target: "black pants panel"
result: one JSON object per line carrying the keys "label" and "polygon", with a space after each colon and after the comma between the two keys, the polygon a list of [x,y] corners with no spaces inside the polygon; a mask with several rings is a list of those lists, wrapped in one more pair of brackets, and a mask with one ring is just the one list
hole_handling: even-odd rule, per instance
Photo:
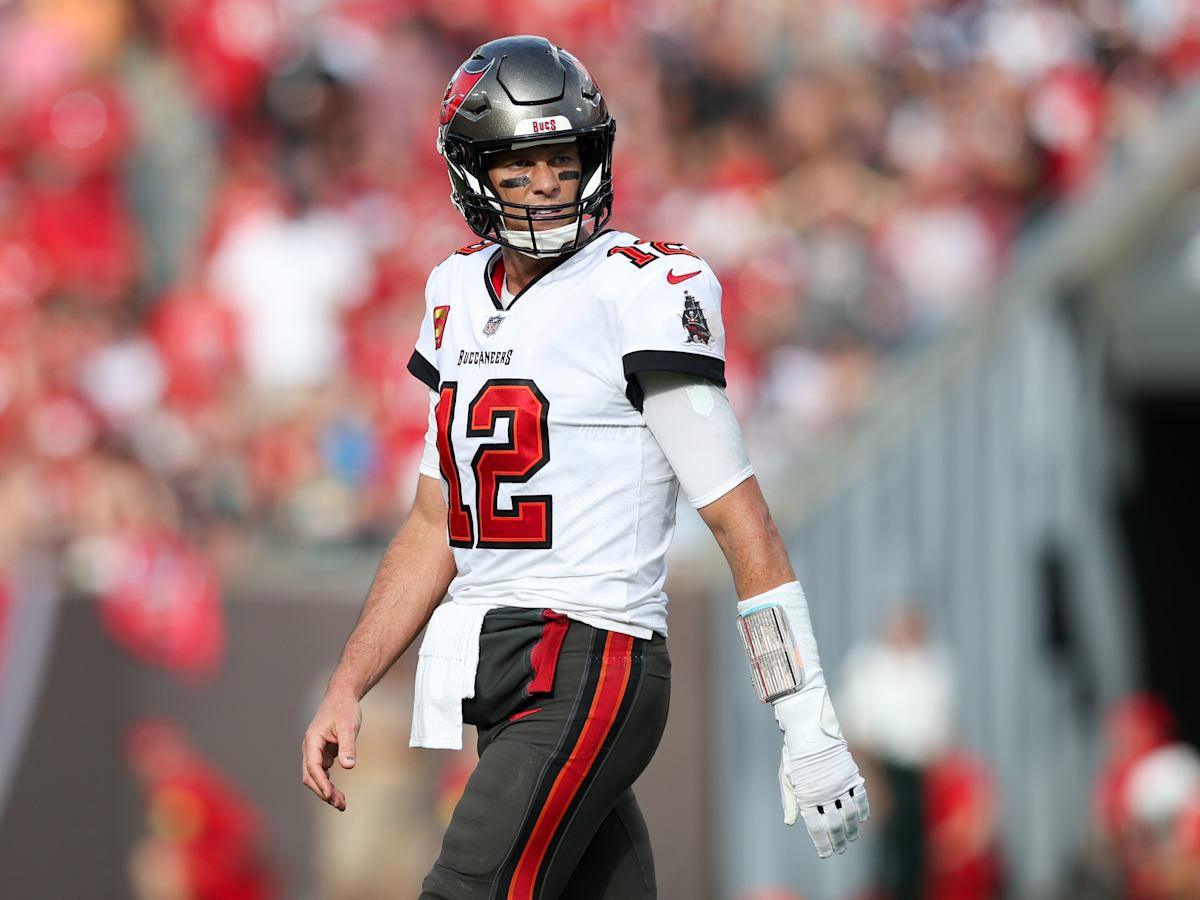
{"label": "black pants panel", "polygon": [[[548,692],[544,638],[553,631],[540,611],[503,609],[490,612],[484,622],[475,698],[464,704],[464,719],[478,728],[480,760],[465,789],[443,841],[442,853],[423,884],[421,900],[651,900],[655,897],[652,858],[645,825],[630,788],[658,747],[668,711],[670,662],[662,636],[643,641],[572,621],[566,624]],[[536,675],[541,692],[527,690]]]}
{"label": "black pants panel", "polygon": [[559,900],[616,900],[620,898],[635,898],[639,900],[653,900],[656,896],[655,871],[646,824],[631,789],[625,793],[599,827],[577,865],[561,895]]}

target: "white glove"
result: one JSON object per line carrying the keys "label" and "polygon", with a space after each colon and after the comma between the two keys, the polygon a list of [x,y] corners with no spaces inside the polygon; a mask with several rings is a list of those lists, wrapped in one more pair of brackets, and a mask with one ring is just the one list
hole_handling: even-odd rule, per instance
{"label": "white glove", "polygon": [[809,681],[801,692],[782,698],[773,704],[777,722],[783,734],[784,743],[779,770],[779,777],[785,825],[794,825],[798,813],[803,819],[820,858],[829,858],[833,853],[844,854],[848,842],[858,839],[859,824],[869,819],[869,804],[863,780],[844,740],[822,677]]}
{"label": "white glove", "polygon": [[[799,814],[804,820],[820,858],[844,853],[848,842],[857,839],[860,824],[869,818],[869,804],[862,778],[844,740],[826,688],[804,594],[799,582],[792,582],[738,603],[739,616],[751,615],[767,606],[777,606],[783,611],[802,673],[796,678],[802,685],[800,690],[773,700],[774,713],[784,739],[779,775],[785,825],[793,826]],[[771,688],[760,686],[760,696],[769,698],[778,684],[774,681]],[[752,672],[758,671],[752,658]]]}

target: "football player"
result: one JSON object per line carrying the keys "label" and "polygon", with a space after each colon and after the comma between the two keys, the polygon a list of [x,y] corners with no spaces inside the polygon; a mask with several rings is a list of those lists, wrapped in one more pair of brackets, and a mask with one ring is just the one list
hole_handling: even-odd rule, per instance
{"label": "football player", "polygon": [[413,511],[390,544],[303,745],[303,783],[341,810],[347,799],[328,777],[333,763],[353,767],[361,698],[429,623],[419,654],[412,744],[458,748],[464,722],[477,726],[479,756],[420,897],[450,900],[655,897],[654,871],[646,828],[631,788],[658,746],[670,693],[664,565],[680,486],[714,534],[730,566],[738,596],[737,621],[761,700],[771,703],[784,740],[779,773],[786,824],[802,817],[820,857],[842,853],[868,815],[867,797],[829,701],[804,597],[756,480],[725,392],[721,288],[710,267],[684,245],[611,230],[614,122],[600,88],[579,60],[541,37],[516,36],[485,43],[458,68],[443,99],[438,136],[455,204],[478,239],[435,267],[427,283],[425,318],[408,369],[431,390],[427,442]]}

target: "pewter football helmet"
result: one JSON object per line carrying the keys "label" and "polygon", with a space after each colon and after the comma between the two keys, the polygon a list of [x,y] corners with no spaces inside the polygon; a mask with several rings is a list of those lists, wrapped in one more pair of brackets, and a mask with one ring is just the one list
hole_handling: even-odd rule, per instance
{"label": "pewter football helmet", "polygon": [[[482,45],[460,66],[448,86],[442,102],[437,146],[446,163],[452,188],[451,198],[471,229],[481,237],[534,256],[551,256],[574,251],[596,236],[612,215],[612,151],[615,125],[600,90],[584,66],[575,57],[542,37],[524,35],[502,38]],[[488,155],[524,145],[575,141],[582,161],[579,196],[574,202],[541,206],[503,202],[487,179]],[[534,231],[534,210],[542,221],[557,222],[555,229]]]}

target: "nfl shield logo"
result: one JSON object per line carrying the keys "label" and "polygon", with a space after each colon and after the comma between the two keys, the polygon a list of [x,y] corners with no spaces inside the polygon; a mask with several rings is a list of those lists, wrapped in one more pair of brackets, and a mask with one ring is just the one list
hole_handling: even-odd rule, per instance
{"label": "nfl shield logo", "polygon": [[504,317],[500,315],[489,317],[483,329],[484,335],[489,337],[495,334],[502,323],[504,319]]}

